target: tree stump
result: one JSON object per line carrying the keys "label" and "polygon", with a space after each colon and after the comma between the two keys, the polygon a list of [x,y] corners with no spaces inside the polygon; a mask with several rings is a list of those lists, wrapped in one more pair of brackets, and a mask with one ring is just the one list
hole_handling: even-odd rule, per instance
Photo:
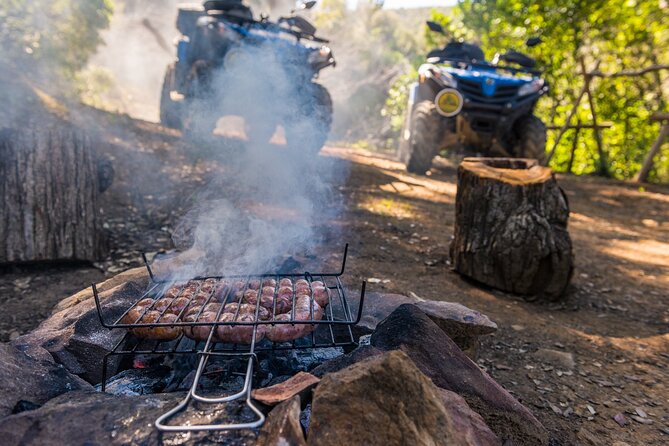
{"label": "tree stump", "polygon": [[527,300],[558,300],[564,293],[573,273],[573,259],[571,242],[567,229],[569,210],[567,198],[559,186],[551,169],[538,165],[537,160],[502,158],[465,158],[459,167],[456,200],[455,234],[450,248],[453,267],[458,273],[495,288],[525,296]]}
{"label": "tree stump", "polygon": [[0,215],[0,263],[7,263],[64,260],[73,261],[93,261],[104,257],[106,249],[104,234],[99,221],[99,198],[102,182],[100,176],[104,175],[93,153],[89,138],[72,125],[63,121],[52,120],[32,123],[19,128],[0,129],[0,198],[2,202],[2,211]]}

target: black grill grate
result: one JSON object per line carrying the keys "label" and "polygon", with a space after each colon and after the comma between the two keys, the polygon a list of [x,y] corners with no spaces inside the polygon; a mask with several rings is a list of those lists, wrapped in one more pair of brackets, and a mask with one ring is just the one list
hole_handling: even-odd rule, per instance
{"label": "black grill grate", "polygon": [[[239,276],[194,277],[190,279],[166,281],[157,279],[145,256],[144,260],[151,280],[150,288],[119,316],[112,323],[107,320],[96,286],[92,286],[96,306],[101,324],[110,329],[156,328],[161,327],[210,327],[207,341],[198,341],[188,338],[182,333],[178,338],[168,341],[141,339],[128,332],[118,341],[110,353],[103,359],[101,391],[106,391],[108,365],[111,358],[117,356],[190,354],[201,356],[192,388],[186,397],[179,405],[162,416],[155,423],[159,430],[173,432],[242,429],[259,427],[264,421],[264,416],[251,402],[251,378],[257,351],[265,351],[355,346],[357,342],[350,327],[360,322],[367,283],[363,281],[356,311],[351,310],[341,278],[345,270],[348,248],[348,243],[345,247],[340,271],[336,273],[266,274]],[[296,319],[294,309],[297,291],[293,288],[291,316],[289,320],[275,320],[277,314],[275,302],[270,317],[263,321],[259,317],[261,299],[257,299],[254,320],[246,322],[187,322],[180,319],[186,307],[179,313],[177,321],[172,322],[140,323],[141,317],[149,311],[170,286],[178,283],[179,291],[176,297],[183,294],[188,284],[200,290],[207,280],[216,283],[243,281],[243,287],[224,286],[222,291],[213,286],[201,307],[214,302],[222,303],[214,320],[218,321],[225,304],[234,302],[241,303],[243,295],[253,281],[260,280],[261,285],[265,279],[274,279],[278,285],[284,277],[293,280],[304,279],[310,284],[315,281],[323,282],[328,298],[322,320],[314,317],[314,292],[310,293],[311,318],[307,320]],[[235,355],[248,357],[247,371],[244,388],[235,395],[221,398],[207,398],[197,394],[199,379],[210,356]],[[190,401],[198,401],[206,403],[222,403],[245,397],[247,406],[258,416],[258,420],[252,423],[213,425],[172,426],[167,424],[167,420],[177,413],[186,409]],[[257,331],[260,326],[284,325],[283,324],[316,326],[307,336],[288,342],[273,342],[267,339],[257,340]],[[249,326],[253,328],[250,344],[236,344],[217,342],[214,333],[219,326]],[[154,302],[133,323],[121,322],[139,301],[148,297],[154,298]],[[188,304],[193,303],[198,293],[192,291]],[[233,291],[240,294],[238,298],[234,298]],[[240,313],[238,307],[235,317]],[[168,310],[163,309],[161,316]]]}

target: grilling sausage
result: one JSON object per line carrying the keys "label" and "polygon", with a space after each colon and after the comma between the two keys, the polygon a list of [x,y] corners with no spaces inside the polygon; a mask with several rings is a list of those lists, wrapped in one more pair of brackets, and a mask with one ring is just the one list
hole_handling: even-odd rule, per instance
{"label": "grilling sausage", "polygon": [[[129,329],[132,334],[144,339],[159,340],[164,341],[176,339],[182,332],[181,327],[176,327],[163,326],[154,328],[144,327]],[[145,323],[149,324],[160,323],[172,323],[177,322],[177,316],[173,314],[166,314],[161,316],[161,312],[153,310],[148,312],[140,319],[139,323]]]}
{"label": "grilling sausage", "polygon": [[[293,314],[295,322],[310,320],[312,317],[312,307],[313,309],[313,320],[321,320],[323,312],[317,302],[311,302],[309,296],[303,295],[296,299],[294,310],[287,313],[276,316],[274,320],[281,321],[290,321]],[[268,339],[274,342],[285,342],[303,337],[315,329],[315,324],[279,324],[270,327],[266,335]]]}
{"label": "grilling sausage", "polygon": [[[254,329],[256,332],[256,342],[260,341],[265,337],[266,327],[262,325],[257,326],[251,325],[221,325],[218,326],[216,335],[217,339],[223,342],[246,344],[250,344],[252,341]],[[222,322],[255,322],[255,314],[240,313],[235,320],[235,314],[226,313],[218,319]]]}
{"label": "grilling sausage", "polygon": [[324,308],[329,302],[329,295],[327,289],[324,287],[314,287],[313,290],[313,295],[315,300],[317,301],[320,306]]}

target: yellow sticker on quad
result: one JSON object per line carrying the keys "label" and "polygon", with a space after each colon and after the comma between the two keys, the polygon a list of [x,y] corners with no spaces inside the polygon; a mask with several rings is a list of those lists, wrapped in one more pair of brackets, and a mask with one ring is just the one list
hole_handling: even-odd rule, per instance
{"label": "yellow sticker on quad", "polygon": [[451,117],[457,115],[461,111],[463,104],[463,99],[461,94],[456,89],[444,89],[438,93],[435,99],[435,104],[439,113],[446,117]]}

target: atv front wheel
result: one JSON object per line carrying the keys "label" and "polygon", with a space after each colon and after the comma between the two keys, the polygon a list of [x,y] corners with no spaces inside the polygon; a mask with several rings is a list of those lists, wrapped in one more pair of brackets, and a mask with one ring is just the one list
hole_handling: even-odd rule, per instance
{"label": "atv front wheel", "polygon": [[160,121],[164,126],[175,129],[183,129],[183,124],[181,116],[181,104],[171,99],[170,92],[175,89],[175,64],[169,64],[166,70],[161,92],[160,105]]}
{"label": "atv front wheel", "polygon": [[546,128],[542,121],[537,117],[533,115],[528,115],[519,119],[515,125],[515,130],[517,137],[517,144],[514,150],[514,155],[521,158],[528,158],[537,159],[542,166],[546,157],[545,149],[546,143]]}
{"label": "atv front wheel", "polygon": [[[401,156],[408,172],[423,175],[430,169],[433,160],[439,149],[438,145],[440,130],[440,118],[432,101],[420,101],[414,108],[408,121],[409,127],[409,137],[407,141],[400,143]],[[402,134],[402,139],[406,136]]]}
{"label": "atv front wheel", "polygon": [[311,153],[318,153],[325,143],[331,127],[333,112],[333,105],[331,97],[327,89],[319,84],[311,84],[312,91],[309,102],[301,107],[301,112],[297,119],[292,119],[284,125],[286,140],[289,146],[295,147],[299,147]]}

